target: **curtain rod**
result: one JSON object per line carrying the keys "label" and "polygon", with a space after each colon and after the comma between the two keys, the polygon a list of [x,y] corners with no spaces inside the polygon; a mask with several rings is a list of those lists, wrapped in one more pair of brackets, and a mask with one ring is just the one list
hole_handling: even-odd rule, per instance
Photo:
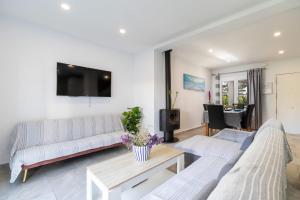
{"label": "curtain rod", "polygon": [[[216,74],[212,74],[212,76],[221,75],[227,74],[240,73],[249,71],[247,70],[241,70],[241,71],[227,72],[220,73]],[[263,70],[264,70],[268,69],[266,68],[267,64],[262,67],[257,67],[259,68]],[[258,69],[256,68],[251,68],[254,69]]]}

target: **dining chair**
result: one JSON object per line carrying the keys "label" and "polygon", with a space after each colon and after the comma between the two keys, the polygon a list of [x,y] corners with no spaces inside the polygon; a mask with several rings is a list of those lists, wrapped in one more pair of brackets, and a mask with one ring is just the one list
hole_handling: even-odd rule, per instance
{"label": "dining chair", "polygon": [[208,115],[209,119],[208,128],[211,129],[216,129],[221,130],[225,128],[233,128],[233,127],[226,124],[225,122],[224,113],[224,109],[223,105],[208,105],[207,107],[208,111]]}
{"label": "dining chair", "polygon": [[253,111],[255,107],[255,105],[253,104],[249,104],[247,107],[246,111],[242,118],[241,125],[241,127],[242,129],[251,130],[251,125],[253,113]]}

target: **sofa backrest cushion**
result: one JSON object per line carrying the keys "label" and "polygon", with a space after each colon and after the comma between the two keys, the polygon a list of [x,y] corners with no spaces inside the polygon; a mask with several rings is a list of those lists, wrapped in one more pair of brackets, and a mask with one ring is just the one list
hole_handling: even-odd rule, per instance
{"label": "sofa backrest cushion", "polygon": [[122,130],[120,115],[108,115],[88,117],[75,118],[69,119],[45,120],[35,121],[23,122],[17,125],[15,130],[16,130],[15,138],[13,140],[13,146],[12,153],[18,150],[34,146],[51,144],[79,139],[96,135],[114,132]]}
{"label": "sofa backrest cushion", "polygon": [[285,147],[284,134],[281,130],[270,127],[266,127],[260,133],[234,166],[220,181],[215,189],[208,198],[208,200],[221,200],[244,199],[251,199],[255,200],[259,199],[270,200],[281,200],[286,198],[286,193],[285,193],[287,185],[286,168],[286,160],[285,158],[287,149]]}
{"label": "sofa backrest cushion", "polygon": [[279,121],[275,119],[270,119],[264,123],[259,129],[255,137],[261,133],[265,128],[270,127],[280,130],[284,133],[284,140],[286,152],[286,157],[285,155],[286,162],[288,162],[292,160],[292,153],[287,139],[285,130],[283,124]]}
{"label": "sofa backrest cushion", "polygon": [[261,134],[259,133],[264,130],[264,129],[268,127],[272,127],[272,128],[280,130],[285,133],[285,131],[282,123],[279,121],[275,119],[270,119],[268,120],[258,129],[257,134]]}

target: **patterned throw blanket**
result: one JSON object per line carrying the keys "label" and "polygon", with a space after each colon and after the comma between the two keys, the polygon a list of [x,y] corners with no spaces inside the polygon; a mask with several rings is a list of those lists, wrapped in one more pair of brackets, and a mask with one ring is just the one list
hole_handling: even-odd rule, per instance
{"label": "patterned throw blanket", "polygon": [[120,142],[120,138],[122,131],[122,126],[120,120],[120,115],[107,115],[103,116],[87,117],[70,119],[50,120],[44,120],[28,122],[24,122],[17,125],[15,129],[14,140],[13,138],[14,143],[11,151],[10,160],[11,178],[10,182],[14,182],[22,170],[22,165],[28,165],[43,161],[60,157],[99,147],[108,146]]}
{"label": "patterned throw blanket", "polygon": [[263,200],[281,200],[286,199],[287,178],[286,175],[286,165],[292,158],[291,152],[287,142],[285,133],[274,126],[265,126],[260,129],[253,142],[247,150],[235,165],[221,180],[214,191],[213,191],[207,200]]}

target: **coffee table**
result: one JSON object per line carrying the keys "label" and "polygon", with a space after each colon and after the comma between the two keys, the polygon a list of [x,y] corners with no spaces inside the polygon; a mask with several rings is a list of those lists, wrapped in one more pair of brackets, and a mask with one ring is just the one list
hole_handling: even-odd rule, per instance
{"label": "coffee table", "polygon": [[148,161],[141,163],[136,161],[132,152],[130,152],[125,154],[97,164],[87,167],[87,200],[92,200],[92,184],[94,183],[102,192],[102,200],[120,200],[122,191],[130,188],[140,183],[149,178],[160,171],[165,169],[174,164],[177,164],[177,173],[184,169],[184,152],[168,146],[161,144],[154,147],[151,151],[150,158]]}

